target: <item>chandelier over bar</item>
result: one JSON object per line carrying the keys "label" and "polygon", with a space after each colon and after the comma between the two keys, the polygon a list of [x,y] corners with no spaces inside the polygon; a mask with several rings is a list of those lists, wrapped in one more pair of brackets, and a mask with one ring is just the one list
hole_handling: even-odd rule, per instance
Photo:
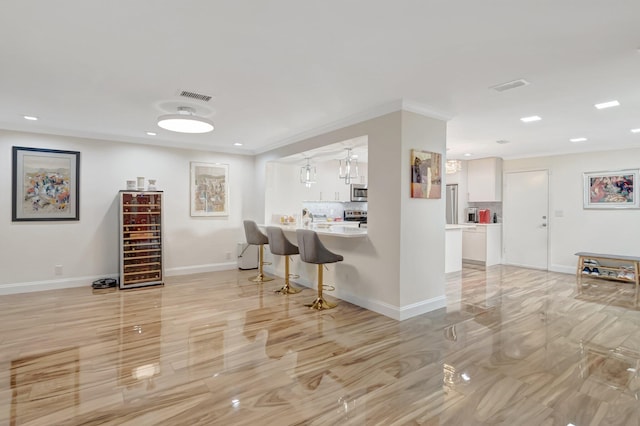
{"label": "chandelier over bar", "polygon": [[306,188],[310,188],[312,183],[316,183],[316,168],[311,166],[309,158],[306,159],[307,162],[305,166],[301,167],[300,174],[300,182],[305,184]]}
{"label": "chandelier over bar", "polygon": [[460,160],[447,160],[445,164],[446,175],[447,174],[453,174],[461,170],[462,165]]}
{"label": "chandelier over bar", "polygon": [[347,154],[346,158],[344,160],[340,160],[339,171],[339,178],[345,180],[345,184],[350,184],[352,179],[359,178],[357,156],[351,154],[352,148],[346,148]]}

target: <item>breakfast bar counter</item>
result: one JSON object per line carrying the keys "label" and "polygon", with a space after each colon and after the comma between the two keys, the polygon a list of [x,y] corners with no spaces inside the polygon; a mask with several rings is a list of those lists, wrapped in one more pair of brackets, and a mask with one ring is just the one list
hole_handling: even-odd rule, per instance
{"label": "breakfast bar counter", "polygon": [[[329,236],[343,238],[360,238],[367,237],[367,229],[359,228],[353,225],[347,225],[340,222],[335,222],[333,223],[315,223],[306,228],[298,226],[294,224],[276,224],[268,225],[260,224],[259,227],[263,229],[267,226],[276,226],[281,228],[286,233],[291,233],[295,234],[296,229],[309,229],[315,231],[320,236]],[[293,243],[295,241],[295,237],[290,237]]]}

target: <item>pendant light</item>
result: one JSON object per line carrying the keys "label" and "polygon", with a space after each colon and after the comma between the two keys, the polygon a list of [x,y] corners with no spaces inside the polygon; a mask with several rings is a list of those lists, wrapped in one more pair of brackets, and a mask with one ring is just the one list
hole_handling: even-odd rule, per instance
{"label": "pendant light", "polygon": [[311,166],[309,158],[306,159],[307,162],[305,166],[301,167],[300,174],[300,182],[305,184],[306,188],[310,188],[312,183],[316,183],[316,168]]}
{"label": "pendant light", "polygon": [[350,184],[352,179],[359,178],[358,169],[357,156],[351,154],[352,148],[346,148],[347,154],[346,158],[344,160],[340,160],[339,171],[339,178],[345,180],[345,184]]}
{"label": "pendant light", "polygon": [[446,174],[452,174],[456,173],[461,170],[461,161],[459,160],[447,160],[445,164],[446,168]]}
{"label": "pendant light", "polygon": [[195,109],[190,107],[180,106],[177,114],[169,114],[160,116],[157,123],[159,127],[168,130],[181,133],[204,133],[211,132],[214,128],[213,123],[208,119],[195,115]]}

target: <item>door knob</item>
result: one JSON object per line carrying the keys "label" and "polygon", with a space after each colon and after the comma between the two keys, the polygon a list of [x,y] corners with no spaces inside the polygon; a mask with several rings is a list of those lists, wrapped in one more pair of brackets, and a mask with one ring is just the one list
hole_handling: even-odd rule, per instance
{"label": "door knob", "polygon": [[542,227],[546,227],[547,225],[548,224],[544,223],[543,222]]}
{"label": "door knob", "polygon": [[547,219],[547,218],[546,214],[545,216],[542,216],[542,219]]}

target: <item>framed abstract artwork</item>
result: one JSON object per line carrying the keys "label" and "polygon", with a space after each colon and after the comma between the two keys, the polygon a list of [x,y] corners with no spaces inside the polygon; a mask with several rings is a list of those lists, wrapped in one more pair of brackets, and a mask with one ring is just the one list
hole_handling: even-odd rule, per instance
{"label": "framed abstract artwork", "polygon": [[635,209],[640,208],[638,196],[638,186],[639,170],[635,169],[600,172],[592,172],[584,173],[584,209]]}
{"label": "framed abstract artwork", "polygon": [[12,175],[12,221],[79,221],[79,200],[80,152],[22,147],[13,146]]}
{"label": "framed abstract artwork", "polygon": [[228,165],[215,163],[215,164],[195,162],[190,162],[190,213],[192,217],[223,216],[228,216],[229,212],[229,202]]}
{"label": "framed abstract artwork", "polygon": [[442,155],[438,153],[415,150],[411,150],[411,198],[417,198],[440,199],[442,190]]}

